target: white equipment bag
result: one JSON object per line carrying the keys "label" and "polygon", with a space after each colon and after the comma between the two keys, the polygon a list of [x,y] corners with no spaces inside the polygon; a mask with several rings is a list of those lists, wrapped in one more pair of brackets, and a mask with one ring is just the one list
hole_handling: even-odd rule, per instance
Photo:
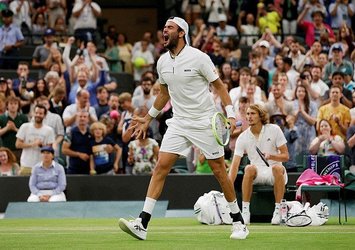
{"label": "white equipment bag", "polygon": [[228,203],[225,198],[223,193],[216,191],[211,191],[208,193],[206,193],[198,199],[194,205],[194,212],[196,216],[198,221],[204,224],[213,225],[232,224],[232,219],[230,216],[230,209]]}

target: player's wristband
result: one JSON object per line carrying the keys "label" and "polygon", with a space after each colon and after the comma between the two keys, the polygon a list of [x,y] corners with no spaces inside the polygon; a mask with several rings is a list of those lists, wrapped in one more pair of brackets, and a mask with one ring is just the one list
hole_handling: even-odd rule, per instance
{"label": "player's wristband", "polygon": [[160,114],[161,110],[157,110],[154,106],[152,106],[149,111],[148,113],[151,117],[155,118]]}
{"label": "player's wristband", "polygon": [[226,113],[228,118],[235,118],[235,114],[234,109],[232,105],[228,105],[225,107]]}

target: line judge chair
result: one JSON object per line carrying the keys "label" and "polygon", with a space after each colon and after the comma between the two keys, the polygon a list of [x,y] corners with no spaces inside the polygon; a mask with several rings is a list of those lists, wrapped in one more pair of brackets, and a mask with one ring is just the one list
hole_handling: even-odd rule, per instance
{"label": "line judge chair", "polygon": [[[341,181],[343,181],[344,175],[344,156],[342,155],[323,156],[311,155],[304,155],[303,162],[304,169],[310,168],[314,170],[319,175],[333,174],[339,177]],[[342,193],[344,189],[343,187],[336,185],[323,185],[307,186],[305,185],[301,187],[302,201],[305,196],[305,192],[313,192],[332,193],[336,193],[338,197],[338,216],[339,224],[341,224],[341,209]],[[346,200],[344,198],[344,204],[345,222],[347,222]]]}

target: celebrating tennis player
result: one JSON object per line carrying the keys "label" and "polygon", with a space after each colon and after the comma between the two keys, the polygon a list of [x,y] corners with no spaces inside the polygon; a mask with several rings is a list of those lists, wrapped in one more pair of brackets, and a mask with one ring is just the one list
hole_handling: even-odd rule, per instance
{"label": "celebrating tennis player", "polygon": [[[287,162],[289,158],[288,149],[286,145],[287,141],[281,129],[278,125],[268,124],[268,115],[266,110],[261,106],[257,104],[251,104],[247,110],[246,117],[249,124],[249,128],[240,134],[237,139],[235,148],[234,155],[229,174],[231,181],[234,182],[237,175],[241,159],[246,151],[251,164],[245,167],[242,185],[243,200],[242,205],[242,214],[245,224],[250,224],[250,212],[249,207],[253,188],[253,184],[266,185],[274,186],[275,208],[271,222],[274,225],[280,224],[280,202],[284,195],[285,190],[285,186],[287,182],[287,173],[285,168],[281,162]],[[268,165],[264,162],[267,161]]]}
{"label": "celebrating tennis player", "polygon": [[156,202],[162,191],[166,177],[179,156],[186,154],[186,149],[193,144],[202,151],[220,184],[230,208],[233,221],[231,239],[245,239],[249,233],[243,221],[237,202],[233,184],[228,177],[225,167],[223,146],[219,145],[212,132],[211,119],[217,111],[211,94],[209,90],[209,84],[211,83],[219,95],[225,107],[230,123],[231,130],[235,130],[235,116],[230,98],[220,79],[217,71],[210,58],[204,53],[188,45],[188,24],[182,18],[173,17],[168,19],[163,30],[164,46],[169,50],[158,59],[157,68],[161,90],[148,114],[143,118],[135,118],[138,124],[134,127],[136,136],[146,136],[146,132],[150,122],[158,115],[169,99],[171,99],[174,117],[167,121],[168,128],[163,139],[157,163],[151,178],[142,212],[137,219],[129,221],[122,218],[118,221],[121,229],[136,238],[142,240],[146,239],[148,224]]}

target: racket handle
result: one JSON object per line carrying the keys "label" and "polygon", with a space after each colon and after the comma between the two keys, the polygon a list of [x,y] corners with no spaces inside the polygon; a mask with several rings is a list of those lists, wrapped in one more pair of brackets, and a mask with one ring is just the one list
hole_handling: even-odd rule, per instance
{"label": "racket handle", "polygon": [[236,127],[242,126],[242,121],[237,121],[236,123]]}

